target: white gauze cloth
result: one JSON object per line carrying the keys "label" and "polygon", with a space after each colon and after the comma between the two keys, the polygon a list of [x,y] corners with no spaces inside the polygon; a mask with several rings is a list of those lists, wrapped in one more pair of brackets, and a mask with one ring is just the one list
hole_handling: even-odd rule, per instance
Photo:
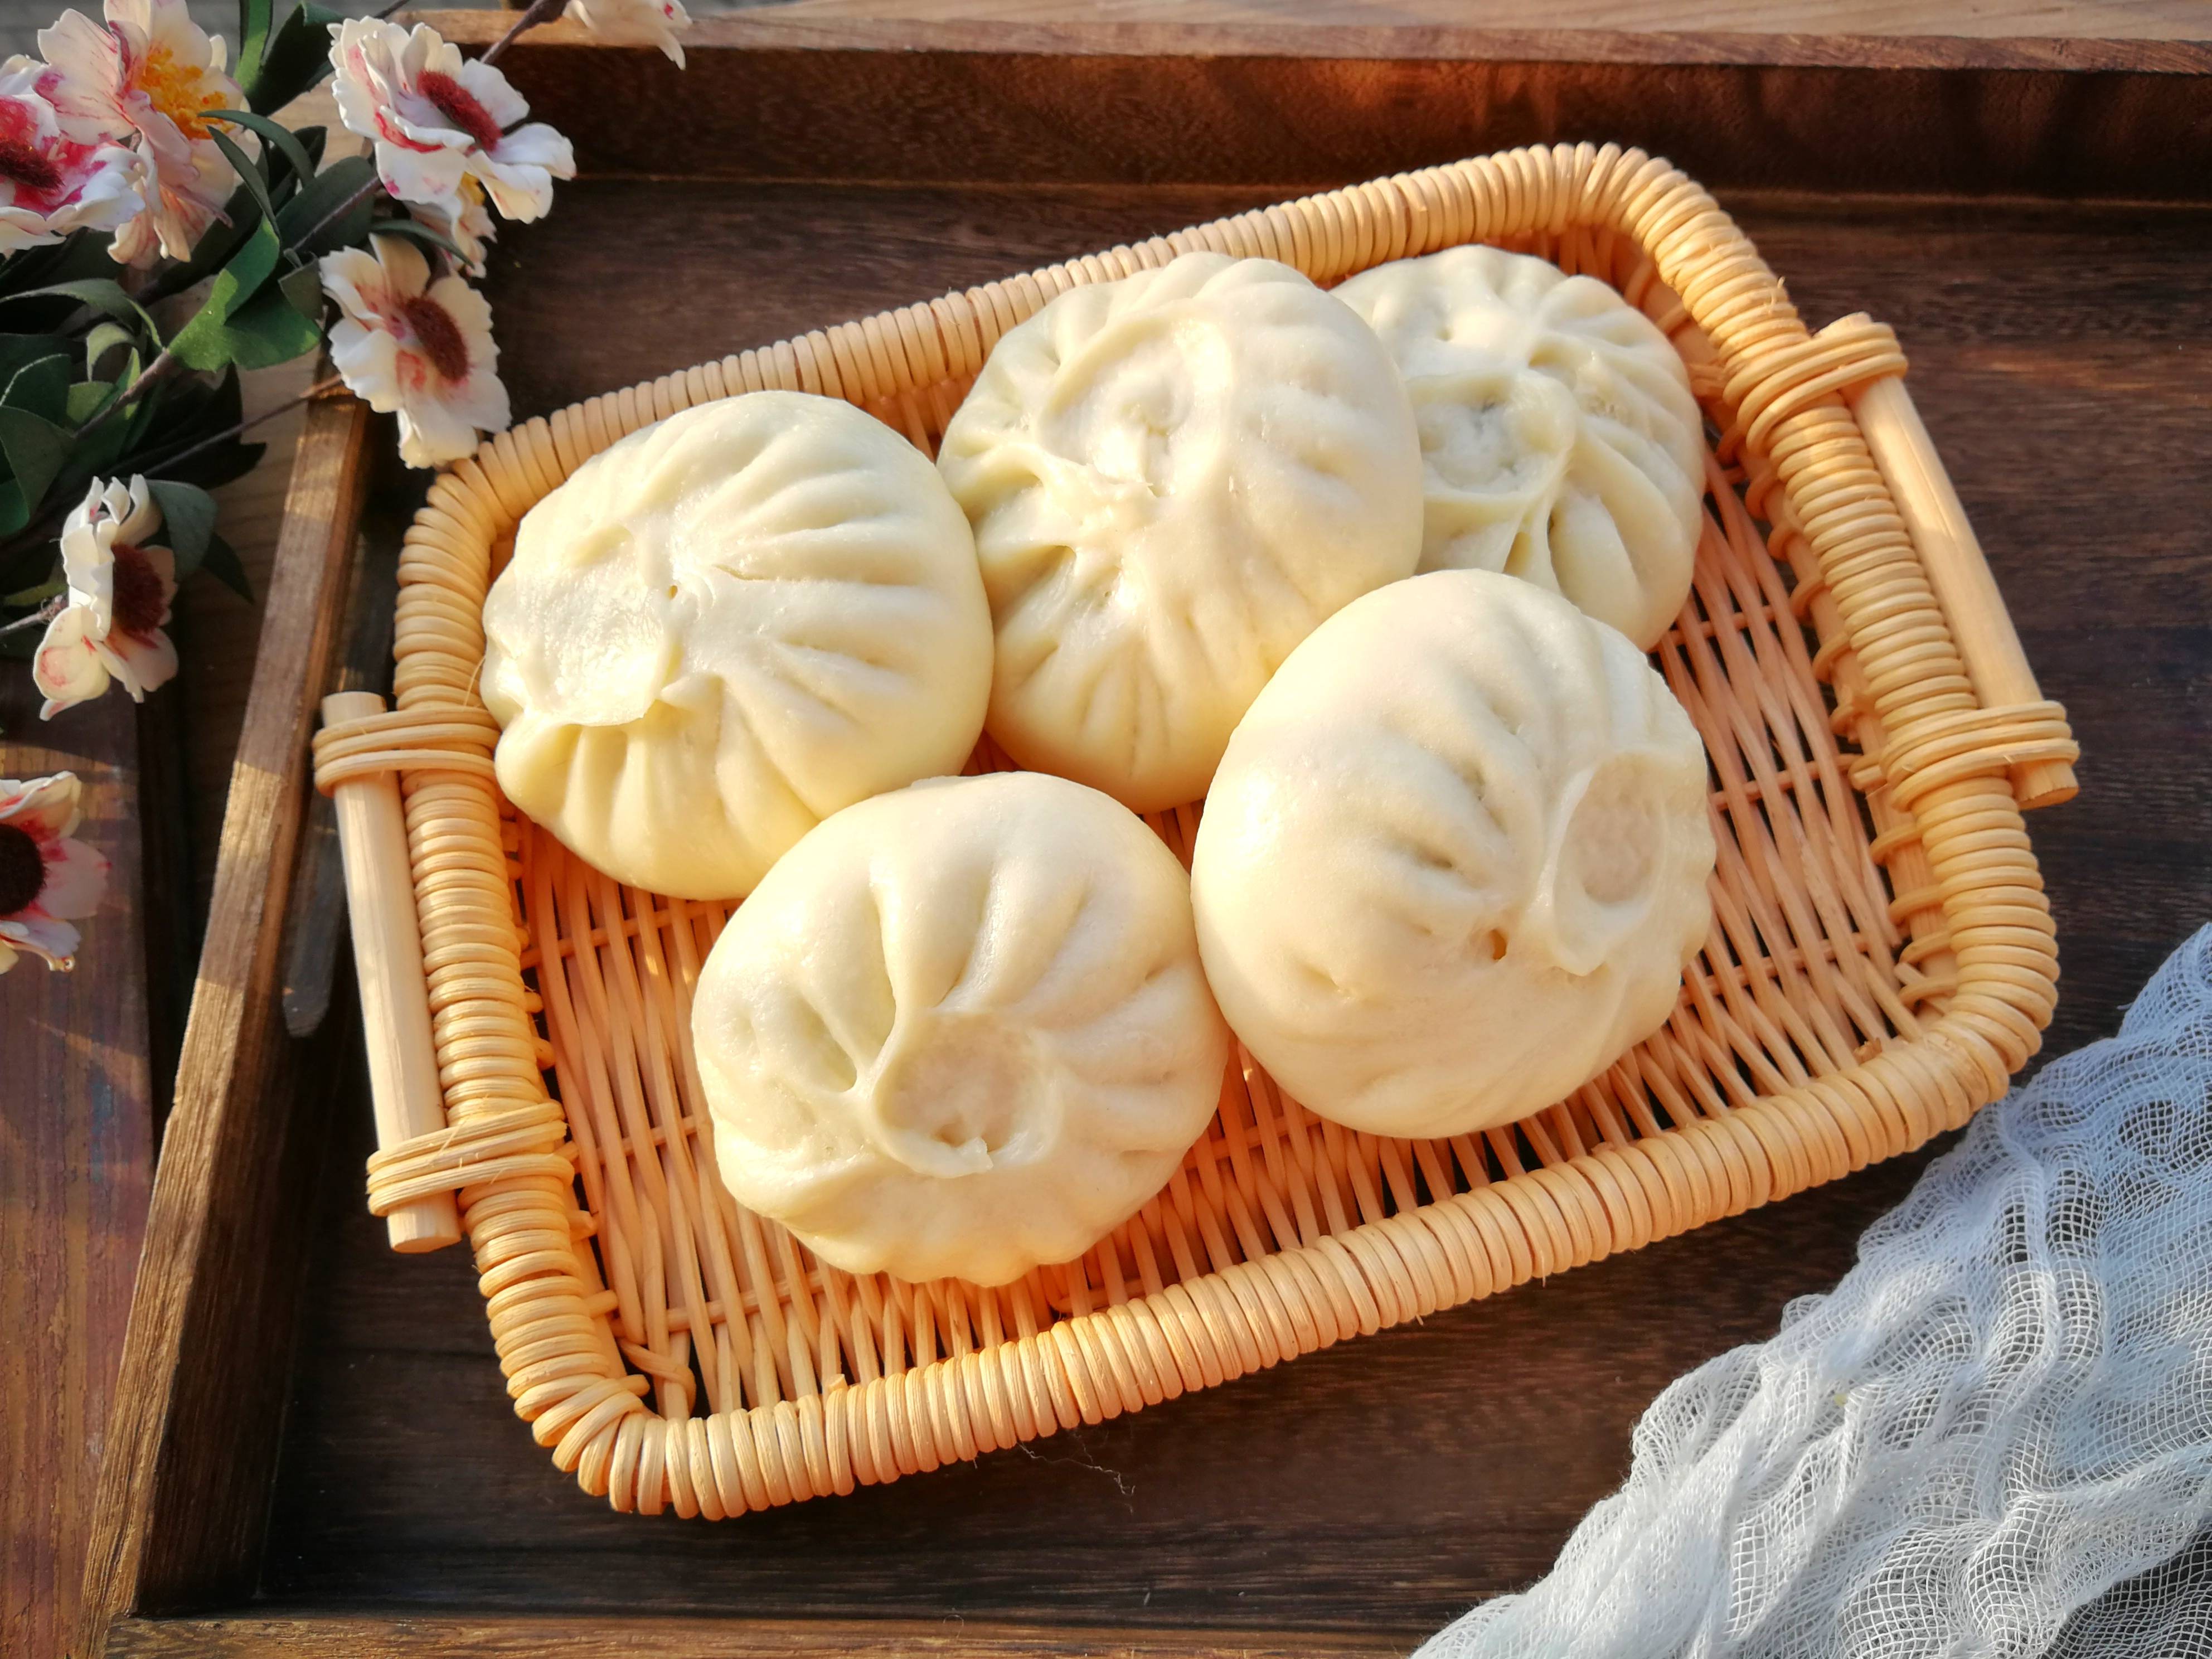
{"label": "white gauze cloth", "polygon": [[1528,1591],[1482,1605],[1425,1644],[1419,1659],[1786,1659],[2069,1656],[2155,1659],[2212,1655],[2212,1548],[2185,1550],[2212,1520],[2212,927],[2167,960],[2127,1015],[2119,1035],[2060,1060],[1972,1124],[1960,1146],[1932,1164],[1905,1201],[1866,1233],[1857,1264],[1832,1293],[1794,1301],[1773,1339],[1724,1354],[1673,1383],[1637,1426],[1627,1483],[1583,1519],[1550,1575]]}

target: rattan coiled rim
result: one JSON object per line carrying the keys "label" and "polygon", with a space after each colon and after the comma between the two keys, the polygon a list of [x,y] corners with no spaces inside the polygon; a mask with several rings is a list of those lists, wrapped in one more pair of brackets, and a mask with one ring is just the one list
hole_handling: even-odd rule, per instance
{"label": "rattan coiled rim", "polygon": [[[1526,149],[1326,192],[807,335],[598,398],[502,434],[439,478],[404,540],[397,628],[397,714],[331,737],[325,768],[400,769],[447,1128],[372,1161],[373,1208],[458,1188],[510,1395],[558,1465],[619,1509],[724,1516],[882,1481],[1126,1411],[1735,1213],[1915,1146],[1994,1098],[2034,1051],[2056,1002],[2054,929],[2006,770],[2022,756],[2073,752],[2056,705],[1984,710],[1843,392],[1905,365],[1887,330],[1856,319],[1813,336],[1748,241],[1702,188],[1668,164],[1632,149],[1586,145]],[[830,1332],[781,1331],[794,1380],[774,1403],[696,1416],[658,1346],[618,1337],[575,1190],[577,1152],[542,1073],[550,1058],[516,919],[516,867],[487,762],[494,735],[474,691],[483,646],[478,616],[501,538],[574,467],[628,432],[696,403],[753,389],[789,388],[850,398],[916,435],[1002,334],[1069,286],[1118,277],[1196,247],[1282,259],[1325,283],[1374,264],[1459,242],[1620,236],[1642,250],[1711,346],[1700,393],[1732,415],[1720,453],[1741,464],[1747,502],[1798,579],[1788,603],[1823,642],[1812,664],[1835,685],[1834,728],[1853,738],[1902,944],[1895,1023],[1913,1036],[1826,1074],[1760,1077],[1759,1097],[1570,1153],[1542,1139],[1540,1166],[1024,1330],[952,1355],[849,1379],[836,1373]]]}

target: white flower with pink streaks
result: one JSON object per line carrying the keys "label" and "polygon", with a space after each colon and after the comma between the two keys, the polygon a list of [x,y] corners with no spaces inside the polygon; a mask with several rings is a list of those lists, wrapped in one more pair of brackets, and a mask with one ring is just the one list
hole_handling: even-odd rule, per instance
{"label": "white flower with pink streaks", "polygon": [[489,305],[456,275],[431,282],[428,260],[417,246],[394,235],[373,237],[374,253],[347,248],[324,257],[319,264],[323,286],[343,313],[329,331],[331,358],[349,388],[379,411],[398,415],[401,458],[410,465],[428,467],[474,453],[479,430],[502,431],[511,421],[507,392],[496,375],[497,349],[491,334]]}
{"label": "white flower with pink streaks", "polygon": [[487,209],[481,183],[472,175],[462,179],[456,213],[452,204],[412,204],[410,215],[417,222],[444,236],[459,251],[461,270],[471,277],[484,276],[489,244],[496,238],[496,224]]}
{"label": "white flower with pink streaks", "polygon": [[[52,74],[39,88],[55,106],[64,134],[83,143],[136,140],[143,167],[137,178],[138,210],[118,228],[112,252],[118,263],[143,265],[160,255],[183,259],[216,217],[237,182],[237,174],[210,134],[207,111],[243,106],[242,94],[226,71],[226,45],[191,21],[184,0],[104,0],[105,27],[70,9],[37,38]],[[240,137],[249,152],[254,141]]]}
{"label": "white flower with pink streaks", "polygon": [[40,82],[54,82],[56,72],[26,57],[15,56],[0,65],[0,255],[56,241],[76,229],[114,230],[140,208],[136,189],[143,162],[133,151],[114,143],[80,142],[64,134],[52,103],[40,92]]}
{"label": "white flower with pink streaks", "polygon": [[94,481],[86,499],[64,521],[61,541],[67,599],[64,608],[51,620],[33,659],[33,681],[45,697],[41,718],[104,694],[112,681],[122,684],[136,702],[173,677],[179,665],[174,646],[164,630],[176,590],[174,556],[170,549],[147,542],[161,521],[142,477],[128,483]]}
{"label": "white flower with pink streaks", "polygon": [[545,123],[525,123],[529,106],[496,68],[464,56],[428,27],[357,19],[333,27],[334,91],[346,128],[374,141],[378,170],[386,191],[402,202],[444,207],[458,216],[463,179],[478,178],[500,215],[518,221],[536,220],[550,208],[553,181],[575,176],[569,141]]}
{"label": "white flower with pink streaks", "polygon": [[52,969],[72,969],[82,936],[73,922],[94,915],[103,897],[111,864],[102,854],[71,836],[82,821],[82,785],[75,774],[66,772],[22,781],[0,778],[0,974],[12,969],[24,954],[42,958]]}
{"label": "white flower with pink streaks", "polygon": [[678,35],[690,27],[691,20],[679,0],[568,0],[563,15],[578,22],[600,43],[613,46],[647,46],[660,51],[679,68],[684,67],[684,54]]}

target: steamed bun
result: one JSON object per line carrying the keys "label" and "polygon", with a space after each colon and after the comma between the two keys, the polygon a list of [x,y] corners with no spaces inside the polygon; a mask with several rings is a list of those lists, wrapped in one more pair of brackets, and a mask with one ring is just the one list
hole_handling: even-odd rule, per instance
{"label": "steamed bun", "polygon": [[1705,753],[1697,731],[1663,681],[1625,636],[1535,586],[1483,571],[1421,574],[1353,602],[1294,651],[1233,736],[1206,805],[1193,859],[1194,902],[1205,969],[1230,1026],[1283,1086],[1320,1115],[1377,1134],[1427,1139],[1505,1124],[1558,1102],[1666,1021],[1710,925],[1707,881],[1715,862]]}
{"label": "steamed bun", "polygon": [[1705,456],[1702,420],[1680,356],[1656,325],[1601,281],[1566,275],[1544,259],[1473,245],[1370,268],[1333,290],[1375,328],[1401,369],[1415,408],[1425,466],[1426,520],[1420,568],[1500,570],[1559,592],[1648,649],[1680,612],[1688,592],[1702,513]]}
{"label": "steamed bun", "polygon": [[1345,602],[1413,571],[1420,544],[1420,456],[1411,408],[1386,352],[1358,318],[1294,270],[1270,261],[1192,252],[1162,268],[1064,293],[1000,341],[943,438],[939,465],[972,522],[997,631],[989,730],[1019,763],[1085,782],[1143,811],[1201,797],[1236,720],[1292,647]]}
{"label": "steamed bun", "polygon": [[499,783],[514,803],[589,863],[635,886],[687,898],[724,898],[747,893],[776,858],[821,819],[857,800],[963,766],[981,730],[991,671],[991,623],[967,523],[926,457],[889,428],[841,400],[764,391],[700,405],[629,435],[586,463],[524,516],[511,562],[487,595],[482,696],[503,728],[495,758]]}
{"label": "steamed bun", "polygon": [[697,984],[691,1024],[722,1179],[741,1204],[779,1221],[833,1265],[918,1280],[950,1275],[990,1285],[1078,1255],[1158,1191],[1217,1109],[1228,1039],[1200,966],[1183,867],[1141,821],[1097,791],[1046,775],[1007,773],[927,782],[845,809],[809,834],[772,869],[718,939]]}

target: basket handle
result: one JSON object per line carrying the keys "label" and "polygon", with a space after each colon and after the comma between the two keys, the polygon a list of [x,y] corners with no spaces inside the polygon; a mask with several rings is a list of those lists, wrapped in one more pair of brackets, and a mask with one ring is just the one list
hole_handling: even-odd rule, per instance
{"label": "basket handle", "polygon": [[[416,1137],[447,1127],[438,1069],[403,809],[396,773],[384,769],[348,777],[331,787],[345,878],[378,1146],[386,1152]],[[457,1242],[461,1236],[456,1201],[452,1192],[436,1192],[398,1204],[386,1216],[391,1248],[407,1254],[430,1251]],[[372,693],[353,691],[327,695],[320,706],[325,729],[385,712],[384,699]]]}
{"label": "basket handle", "polygon": [[[1901,375],[1883,374],[1844,389],[1858,424],[1920,557],[1984,709],[1997,710],[2036,705],[2044,699],[1986,557]],[[2029,759],[2009,769],[2015,798],[2023,811],[2072,799],[2079,787],[2072,766],[2063,759]]]}

